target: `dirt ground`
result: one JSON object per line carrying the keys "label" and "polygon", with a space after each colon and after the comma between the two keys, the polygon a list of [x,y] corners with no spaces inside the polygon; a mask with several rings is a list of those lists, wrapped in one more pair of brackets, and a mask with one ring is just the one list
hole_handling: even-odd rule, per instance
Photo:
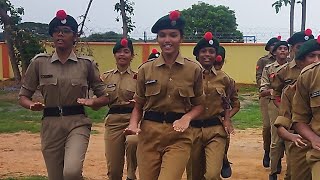
{"label": "dirt ground", "polygon": [[[0,179],[7,177],[14,177],[34,175],[46,175],[46,171],[40,148],[40,139],[39,134],[32,134],[21,132],[22,133],[6,134],[0,134]],[[261,129],[249,129],[245,130],[238,130],[231,140],[231,144],[229,152],[229,158],[232,163],[233,175],[228,179],[239,180],[267,180],[269,170],[264,168],[263,167],[261,161],[263,154],[262,146]],[[106,179],[106,165],[104,157],[104,150],[103,133],[104,129],[103,124],[99,124],[92,128],[100,133],[91,135],[90,143],[84,166],[84,175],[87,179],[98,180]],[[283,179],[283,172],[279,179]],[[285,167],[285,162],[282,163]],[[185,174],[183,179],[186,179]]]}

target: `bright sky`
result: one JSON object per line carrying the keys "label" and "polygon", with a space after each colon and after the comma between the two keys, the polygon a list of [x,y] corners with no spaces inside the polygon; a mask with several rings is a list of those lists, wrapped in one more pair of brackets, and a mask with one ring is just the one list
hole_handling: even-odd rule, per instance
{"label": "bright sky", "polygon": [[[235,11],[238,25],[238,29],[246,35],[252,35],[256,36],[258,41],[263,42],[272,37],[280,35],[285,39],[288,39],[289,29],[289,7],[283,7],[279,14],[276,14],[274,9],[271,5],[276,0],[201,0],[204,2],[214,5],[224,5]],[[135,4],[134,8],[135,15],[133,18],[136,28],[131,35],[134,38],[142,37],[145,30],[151,36],[150,28],[158,19],[172,10],[178,9],[180,10],[185,9],[198,2],[197,0],[134,0]],[[65,9],[67,13],[77,18],[85,12],[89,0],[47,0],[43,1],[37,0],[11,0],[12,4],[16,7],[20,6],[25,8],[25,14],[22,21],[29,21],[47,23],[54,17],[57,10],[61,9]],[[86,28],[87,35],[93,32],[103,32],[110,31],[121,32],[121,23],[117,23],[115,19],[118,15],[114,10],[114,4],[119,0],[93,0],[86,24]],[[306,27],[312,29],[315,35],[320,34],[320,16],[319,14],[320,0],[307,0],[307,22]],[[300,31],[301,15],[301,5],[297,5],[295,16],[295,31]]]}

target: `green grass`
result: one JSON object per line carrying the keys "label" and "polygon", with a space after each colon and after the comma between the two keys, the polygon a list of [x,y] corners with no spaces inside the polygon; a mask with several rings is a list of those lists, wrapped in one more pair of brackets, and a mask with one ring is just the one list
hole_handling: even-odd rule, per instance
{"label": "green grass", "polygon": [[[21,131],[25,131],[33,133],[37,133],[40,132],[41,120],[42,116],[42,112],[35,112],[25,109],[18,105],[16,100],[1,100],[0,103],[0,133],[12,133]],[[94,111],[90,108],[86,108],[86,110],[93,123],[103,123],[107,110],[106,108],[102,108],[98,111]],[[93,132],[91,133],[95,134],[98,132]]]}
{"label": "green grass", "polygon": [[258,92],[258,88],[256,86],[252,85],[248,86],[250,85],[246,86],[243,86],[239,88],[239,93],[238,91],[239,94],[252,93],[257,93]]}
{"label": "green grass", "polygon": [[12,177],[3,179],[1,180],[47,180],[48,178],[44,176],[27,176],[29,177],[24,177],[10,178]]}
{"label": "green grass", "polygon": [[232,119],[233,122],[235,127],[239,129],[254,128],[262,127],[262,124],[260,111],[259,104],[255,101],[251,102],[253,103],[248,104],[243,107],[242,106],[240,110]]}

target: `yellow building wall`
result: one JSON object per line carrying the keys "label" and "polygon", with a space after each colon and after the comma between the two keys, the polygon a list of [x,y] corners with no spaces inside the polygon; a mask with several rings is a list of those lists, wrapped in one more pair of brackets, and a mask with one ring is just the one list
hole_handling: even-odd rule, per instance
{"label": "yellow building wall", "polygon": [[[227,74],[234,78],[237,83],[255,84],[255,77],[256,63],[258,59],[262,56],[267,53],[264,49],[264,44],[254,43],[255,44],[243,43],[228,43],[226,44],[222,44],[226,50],[226,63],[223,69]],[[84,55],[92,54],[94,60],[98,63],[101,74],[102,73],[108,70],[115,68],[115,60],[112,51],[114,43],[87,43],[83,44],[80,44],[77,49],[77,54],[86,54]],[[152,49],[152,48],[156,48],[160,51],[159,46],[155,43],[135,43],[134,46],[135,56],[131,64],[132,69],[136,70],[143,61],[148,56]],[[195,58],[192,53],[195,43],[183,43],[180,48],[181,48],[181,54],[186,57],[195,60]],[[54,50],[49,44],[47,47],[47,52],[50,53]],[[0,80],[4,79],[3,78],[2,74],[2,63],[0,63]],[[12,71],[10,65],[10,74],[12,78],[13,76]],[[0,58],[2,52],[0,47]]]}
{"label": "yellow building wall", "polygon": [[2,55],[2,46],[5,44],[0,44],[0,59],[1,57],[0,66],[0,80],[3,80],[3,68]]}

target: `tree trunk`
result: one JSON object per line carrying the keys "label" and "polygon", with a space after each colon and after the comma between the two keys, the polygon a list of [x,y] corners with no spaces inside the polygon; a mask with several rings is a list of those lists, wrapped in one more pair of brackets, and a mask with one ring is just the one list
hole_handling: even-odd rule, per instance
{"label": "tree trunk", "polygon": [[120,7],[122,19],[123,25],[122,29],[123,27],[123,38],[127,38],[128,32],[127,18],[125,10],[125,2],[126,4],[125,0],[120,0]]}
{"label": "tree trunk", "polygon": [[14,44],[12,40],[12,31],[11,27],[10,18],[7,14],[7,13],[4,9],[0,8],[0,17],[4,25],[4,38],[5,38],[8,49],[10,60],[14,76],[16,82],[19,83],[21,82],[21,74],[18,65],[16,57],[14,53]]}
{"label": "tree trunk", "polygon": [[295,0],[291,0],[290,9],[290,37],[293,35],[294,31],[294,18],[295,4]]}
{"label": "tree trunk", "polygon": [[301,27],[301,31],[304,31],[305,30],[306,20],[306,0],[302,0],[302,4],[301,2],[302,6],[302,14]]}

